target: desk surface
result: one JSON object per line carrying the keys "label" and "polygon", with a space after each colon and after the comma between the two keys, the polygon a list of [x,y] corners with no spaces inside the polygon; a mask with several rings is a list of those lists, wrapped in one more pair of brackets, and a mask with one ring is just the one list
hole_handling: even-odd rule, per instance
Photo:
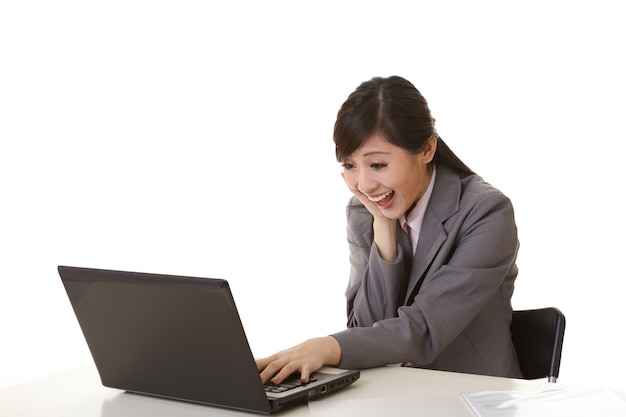
{"label": "desk surface", "polygon": [[[102,386],[94,367],[85,367],[20,384],[0,390],[0,414],[4,416],[89,417],[155,417],[175,415],[179,417],[206,416],[249,416],[253,414],[126,393]],[[474,415],[458,395],[463,392],[498,390],[538,390],[555,387],[559,384],[550,384],[543,380],[528,381],[388,366],[363,371],[360,380],[344,390],[313,403],[292,408],[278,414],[287,417],[324,415],[324,411],[335,404],[344,406],[354,400],[372,401],[378,398],[392,398],[400,408],[407,398],[422,400],[420,416],[435,415]]]}

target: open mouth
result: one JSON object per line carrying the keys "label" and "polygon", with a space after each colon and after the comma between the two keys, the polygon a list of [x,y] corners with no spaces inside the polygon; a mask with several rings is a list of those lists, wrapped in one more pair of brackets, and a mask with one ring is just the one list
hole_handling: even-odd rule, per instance
{"label": "open mouth", "polygon": [[385,205],[390,202],[394,195],[394,191],[388,191],[384,193],[373,197],[368,195],[368,199],[373,202],[374,202],[378,205],[384,206]]}

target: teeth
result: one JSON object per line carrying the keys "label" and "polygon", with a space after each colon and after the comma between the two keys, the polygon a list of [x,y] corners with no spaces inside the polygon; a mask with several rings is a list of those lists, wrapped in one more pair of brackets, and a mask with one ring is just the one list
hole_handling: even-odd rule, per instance
{"label": "teeth", "polygon": [[389,191],[387,192],[374,197],[368,196],[369,201],[378,202],[389,196],[392,192],[393,191]]}

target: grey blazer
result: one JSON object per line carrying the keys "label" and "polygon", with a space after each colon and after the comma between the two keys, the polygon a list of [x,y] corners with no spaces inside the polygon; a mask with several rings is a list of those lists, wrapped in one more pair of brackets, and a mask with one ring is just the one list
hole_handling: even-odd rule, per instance
{"label": "grey blazer", "polygon": [[476,175],[462,178],[446,167],[438,166],[434,187],[424,219],[415,257],[411,252],[408,236],[398,224],[398,257],[394,263],[387,263],[381,259],[373,242],[372,216],[356,198],[352,198],[347,208],[348,238],[350,249],[351,273],[347,290],[348,329],[333,335],[341,345],[342,357],[339,366],[345,368],[366,368],[395,363],[408,363],[417,367],[498,376],[521,377],[510,333],[510,325],[512,312],[511,299],[517,274],[516,259],[518,247],[517,231],[512,204],[506,196]]}

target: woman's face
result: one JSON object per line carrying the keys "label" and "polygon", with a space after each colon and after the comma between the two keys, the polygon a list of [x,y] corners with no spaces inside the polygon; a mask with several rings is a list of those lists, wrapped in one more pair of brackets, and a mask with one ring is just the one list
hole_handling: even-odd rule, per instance
{"label": "woman's face", "polygon": [[410,211],[425,192],[429,185],[433,170],[427,164],[432,161],[436,147],[436,142],[435,138],[430,138],[425,148],[417,154],[413,155],[403,149],[388,142],[379,134],[375,134],[368,139],[352,154],[343,161],[343,176],[347,185],[371,211],[374,206],[384,217],[391,219],[399,219]]}

